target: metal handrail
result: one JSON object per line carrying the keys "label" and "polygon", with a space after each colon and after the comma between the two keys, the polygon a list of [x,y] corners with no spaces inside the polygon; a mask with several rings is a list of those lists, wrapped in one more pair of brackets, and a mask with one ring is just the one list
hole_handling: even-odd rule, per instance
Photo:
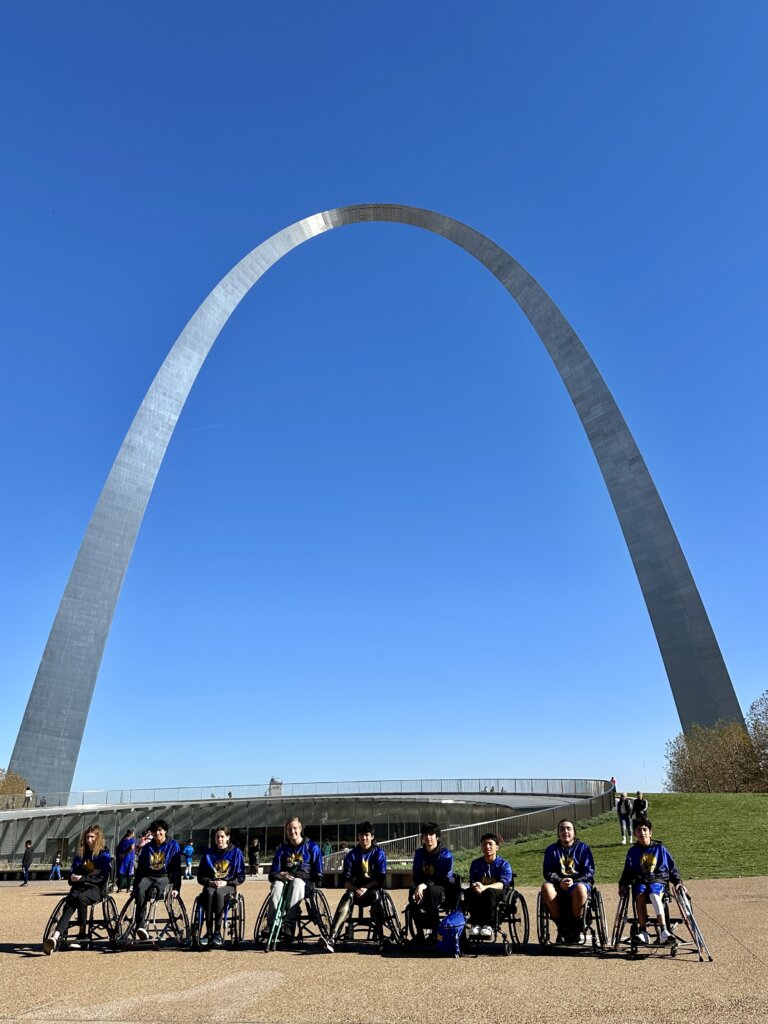
{"label": "metal handrail", "polygon": [[[556,796],[591,797],[599,795],[605,787],[604,781],[589,779],[550,779],[475,778],[471,779],[423,779],[284,783],[274,779],[267,783],[192,787],[95,790],[36,795],[32,803],[38,807],[64,806],[73,807],[87,806],[149,804],[237,799],[276,799],[309,796],[450,794],[455,795],[517,795],[530,794]],[[22,809],[24,796],[10,796],[0,803],[0,810]]]}
{"label": "metal handrail", "polygon": [[[481,835],[490,831],[496,832],[503,842],[509,842],[544,831],[555,831],[557,822],[567,817],[576,822],[591,818],[614,808],[614,790],[606,782],[602,787],[609,786],[596,796],[553,807],[461,826],[451,826],[441,830],[441,838],[444,845],[455,851],[478,849]],[[420,833],[382,842],[377,845],[386,849],[388,861],[399,859],[411,860],[422,841]],[[324,871],[340,870],[343,864],[344,852],[340,851],[324,857]]]}

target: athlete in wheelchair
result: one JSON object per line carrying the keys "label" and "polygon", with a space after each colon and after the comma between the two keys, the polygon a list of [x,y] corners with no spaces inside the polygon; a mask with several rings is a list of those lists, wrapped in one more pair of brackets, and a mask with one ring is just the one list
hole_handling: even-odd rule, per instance
{"label": "athlete in wheelchair", "polygon": [[544,882],[539,893],[537,912],[538,937],[541,945],[549,944],[549,921],[554,923],[557,943],[582,945],[586,943],[587,931],[592,930],[590,919],[597,916],[597,932],[603,945],[605,932],[602,900],[598,893],[593,899],[595,865],[592,853],[588,845],[576,837],[574,825],[568,818],[558,823],[558,841],[546,848],[543,863]]}
{"label": "athlete in wheelchair", "polygon": [[[375,844],[375,831],[370,822],[362,822],[358,829],[358,845],[346,854],[343,864],[342,875],[345,891],[335,912],[330,934],[323,942],[327,950],[332,953],[339,939],[345,942],[352,941],[357,933],[364,933],[363,939],[377,941],[383,949],[385,941],[399,943],[402,938],[402,931],[394,904],[386,889],[387,861],[385,851]],[[370,917],[363,916],[364,907],[370,907]],[[358,916],[353,915],[355,907],[359,908]]]}
{"label": "athlete in wheelchair", "polygon": [[152,838],[142,846],[138,857],[131,896],[124,906],[119,918],[119,941],[122,946],[133,940],[156,943],[168,937],[184,945],[189,939],[189,924],[186,910],[180,896],[181,882],[181,852],[177,840],[168,838],[169,824],[163,819],[157,819],[150,823],[149,829]]}
{"label": "athlete in wheelchair", "polygon": [[[43,952],[49,956],[60,948],[76,950],[92,944],[94,938],[103,935],[110,941],[114,941],[117,922],[117,910],[113,899],[108,894],[112,857],[106,846],[106,842],[102,829],[97,825],[89,825],[83,834],[69,874],[70,893],[58,903],[47,924],[43,939]],[[78,920],[78,933],[76,939],[68,940],[67,936],[70,920],[76,913]],[[102,920],[94,919],[94,909],[101,902]]]}
{"label": "athlete in wheelchair", "polygon": [[[498,837],[493,833],[487,833],[481,837],[480,845],[483,855],[470,863],[469,888],[463,892],[463,908],[470,925],[464,937],[464,943],[471,947],[501,938],[505,954],[511,953],[513,948],[521,948],[527,943],[529,935],[529,917],[525,899],[514,887],[514,873],[508,861],[498,855]],[[506,926],[508,935],[503,931]]]}
{"label": "athlete in wheelchair", "polygon": [[269,874],[271,890],[260,910],[254,930],[254,941],[258,947],[263,947],[268,951],[276,949],[278,945],[288,946],[296,942],[304,943],[313,938],[324,944],[331,931],[330,908],[320,888],[323,877],[323,860],[319,844],[303,837],[303,827],[299,817],[290,817],[285,826],[285,841],[277,847]]}
{"label": "athlete in wheelchair", "polygon": [[[242,850],[230,843],[230,828],[221,825],[214,833],[214,845],[205,851],[198,866],[197,879],[202,888],[195,901],[192,914],[192,941],[199,949],[224,947],[225,936],[233,947],[243,939],[244,911],[244,901],[236,888],[245,881],[245,865]],[[203,922],[206,928],[203,934]]]}
{"label": "athlete in wheelchair", "polygon": [[437,933],[441,908],[454,909],[460,894],[460,886],[453,873],[453,854],[441,843],[441,829],[435,822],[424,823],[421,833],[422,846],[415,854],[413,864],[413,881],[406,910],[406,927],[413,939],[420,944],[434,944],[437,940]]}
{"label": "athlete in wheelchair", "polygon": [[[683,941],[675,932],[675,925],[685,925],[700,960],[712,958],[694,916],[690,899],[671,854],[663,844],[653,839],[652,823],[647,819],[640,819],[635,823],[634,832],[635,843],[628,851],[619,885],[619,899],[613,937],[613,947],[618,948],[621,944],[625,926],[630,925],[629,943],[631,955],[635,955],[640,947],[666,947],[674,957]],[[653,912],[654,939],[649,933],[649,903]],[[672,912],[673,900],[679,912],[678,917]]]}

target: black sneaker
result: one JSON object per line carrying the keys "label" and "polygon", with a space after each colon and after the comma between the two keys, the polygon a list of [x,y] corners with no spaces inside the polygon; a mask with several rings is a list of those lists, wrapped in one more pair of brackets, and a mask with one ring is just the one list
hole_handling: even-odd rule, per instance
{"label": "black sneaker", "polygon": [[201,935],[198,940],[200,948],[207,948],[209,944],[209,939],[208,935]]}
{"label": "black sneaker", "polygon": [[224,944],[220,932],[216,931],[213,935],[211,939],[211,945],[216,948],[222,948]]}

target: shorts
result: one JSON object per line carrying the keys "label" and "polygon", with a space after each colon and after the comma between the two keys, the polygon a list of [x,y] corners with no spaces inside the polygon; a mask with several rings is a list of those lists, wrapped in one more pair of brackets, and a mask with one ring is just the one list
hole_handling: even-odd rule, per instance
{"label": "shorts", "polygon": [[655,881],[650,883],[644,882],[637,882],[632,885],[632,890],[634,895],[649,893],[654,893],[659,895],[663,894],[666,888],[665,882]]}

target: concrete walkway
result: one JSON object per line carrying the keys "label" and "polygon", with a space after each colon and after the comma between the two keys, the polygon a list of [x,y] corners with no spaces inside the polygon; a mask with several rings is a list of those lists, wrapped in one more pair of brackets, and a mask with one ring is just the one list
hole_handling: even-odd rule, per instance
{"label": "concrete walkway", "polygon": [[[121,1022],[217,1022],[265,1024],[435,1024],[504,1022],[570,1024],[625,1024],[641,1018],[659,1024],[764,1024],[768,1019],[768,877],[689,883],[698,920],[715,959],[713,963],[699,963],[693,955],[651,955],[632,961],[610,952],[604,959],[568,948],[544,954],[535,942],[535,921],[529,952],[506,958],[492,951],[475,958],[439,960],[422,957],[384,958],[372,953],[257,953],[249,940],[242,951],[197,953],[191,951],[61,952],[47,958],[40,953],[40,938],[51,910],[67,887],[52,883],[0,887],[0,1021]],[[266,882],[249,880],[244,889],[247,907],[246,938],[251,939],[255,916],[267,890]],[[616,905],[615,887],[602,886],[610,930]],[[536,890],[524,891],[533,919]],[[197,886],[189,882],[184,893],[190,906]],[[394,893],[398,907],[404,906],[405,892]],[[332,908],[340,893],[327,892]]]}

